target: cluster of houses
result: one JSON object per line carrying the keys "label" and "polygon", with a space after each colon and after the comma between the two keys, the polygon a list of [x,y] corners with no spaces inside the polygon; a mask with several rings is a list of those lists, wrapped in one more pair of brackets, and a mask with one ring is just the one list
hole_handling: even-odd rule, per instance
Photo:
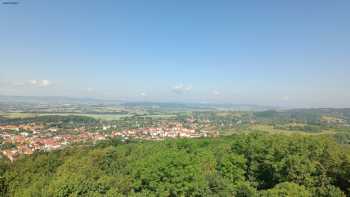
{"label": "cluster of houses", "polygon": [[[0,126],[0,138],[3,140],[2,144],[9,144],[15,146],[5,147],[1,147],[1,151],[2,155],[13,161],[21,155],[28,155],[32,154],[36,151],[50,151],[59,149],[73,143],[86,142],[94,142],[107,139],[107,138],[120,137],[126,139],[131,138],[135,139],[156,140],[161,140],[167,138],[190,138],[207,137],[209,132],[203,131],[197,132],[193,129],[185,128],[181,125],[177,125],[169,127],[162,127],[131,129],[120,131],[113,131],[109,133],[103,132],[90,132],[83,128],[74,128],[75,134],[60,134],[56,128],[49,128],[43,129],[43,127],[35,125],[27,126],[21,126]],[[29,132],[22,131],[24,130]],[[10,132],[15,131],[17,132]]]}
{"label": "cluster of houses", "polygon": [[145,128],[129,130],[125,130],[121,132],[114,131],[112,134],[113,137],[119,136],[124,137],[130,137],[138,139],[155,140],[161,140],[165,138],[190,138],[207,137],[209,133],[205,131],[197,132],[193,129],[184,128],[182,127],[177,126],[175,127],[170,127],[162,128],[158,127],[152,128]]}
{"label": "cluster of houses", "polygon": [[82,132],[77,135],[68,134],[60,135],[56,135],[51,137],[34,135],[30,136],[26,136],[22,133],[18,135],[5,132],[1,132],[0,136],[3,140],[3,144],[14,144],[16,147],[6,147],[1,150],[1,153],[10,160],[13,161],[19,156],[25,154],[23,155],[28,155],[32,154],[36,151],[50,151],[59,149],[64,147],[69,144],[81,142],[92,141],[104,140],[106,139],[105,135],[98,133]]}

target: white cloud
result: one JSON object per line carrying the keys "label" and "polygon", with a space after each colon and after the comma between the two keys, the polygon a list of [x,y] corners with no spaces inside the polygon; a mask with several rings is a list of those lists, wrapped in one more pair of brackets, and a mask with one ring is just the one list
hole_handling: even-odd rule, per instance
{"label": "white cloud", "polygon": [[188,92],[192,90],[192,86],[190,85],[179,84],[175,86],[172,88],[172,90],[173,92],[179,94],[183,94]]}
{"label": "white cloud", "polygon": [[0,81],[0,86],[10,88],[15,88],[24,87],[22,88],[31,87],[46,87],[52,85],[52,82],[48,80],[31,80],[27,81]]}
{"label": "white cloud", "polygon": [[213,93],[212,94],[216,96],[222,95],[221,94],[219,91],[215,90],[211,92]]}
{"label": "white cloud", "polygon": [[30,80],[29,83],[31,86],[38,87],[46,87],[51,85],[52,83],[48,80]]}
{"label": "white cloud", "polygon": [[289,96],[285,96],[281,99],[284,101],[289,101]]}
{"label": "white cloud", "polygon": [[142,92],[141,91],[140,96],[144,97],[148,95],[144,92]]}
{"label": "white cloud", "polygon": [[92,88],[87,88],[86,91],[90,93],[96,91]]}

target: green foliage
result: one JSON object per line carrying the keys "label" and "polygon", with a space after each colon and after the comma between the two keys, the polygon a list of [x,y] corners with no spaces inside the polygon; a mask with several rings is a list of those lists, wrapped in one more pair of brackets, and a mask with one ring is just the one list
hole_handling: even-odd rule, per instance
{"label": "green foliage", "polygon": [[310,197],[312,196],[310,191],[309,191],[303,186],[301,186],[297,184],[288,182],[284,182],[277,185],[272,189],[262,192],[261,196],[264,197]]}
{"label": "green foliage", "polygon": [[349,195],[350,183],[350,151],[335,142],[332,138],[324,136],[280,135],[275,135],[260,133],[251,133],[208,139],[189,139],[167,140],[159,142],[137,141],[127,144],[122,144],[117,140],[112,140],[93,146],[76,146],[63,150],[47,153],[39,153],[29,157],[23,157],[12,164],[0,163],[0,187],[2,196],[92,196],[214,196],[218,197],[233,196],[241,197],[260,196],[342,196]]}
{"label": "green foliage", "polygon": [[337,132],[334,136],[337,142],[337,143],[342,144],[350,144],[350,132]]}

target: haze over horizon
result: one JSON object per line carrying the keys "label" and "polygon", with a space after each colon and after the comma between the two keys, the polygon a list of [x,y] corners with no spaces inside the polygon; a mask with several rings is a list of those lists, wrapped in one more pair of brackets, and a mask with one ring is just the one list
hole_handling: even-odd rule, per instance
{"label": "haze over horizon", "polygon": [[109,0],[101,2],[95,1],[30,1],[18,0],[19,4],[0,4],[0,95],[85,97],[139,101],[192,102],[214,102],[299,107],[350,107],[350,80],[348,76],[350,72],[350,1],[309,1],[305,2],[289,1],[254,1],[254,3],[226,1],[134,1],[120,2]]}

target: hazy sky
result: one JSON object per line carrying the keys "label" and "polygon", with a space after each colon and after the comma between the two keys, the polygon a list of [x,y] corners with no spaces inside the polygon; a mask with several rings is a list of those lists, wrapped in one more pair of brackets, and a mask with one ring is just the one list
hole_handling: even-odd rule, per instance
{"label": "hazy sky", "polygon": [[168,101],[227,102],[239,104],[254,104],[296,106],[350,107],[350,1],[324,0],[253,1],[171,0],[132,0],[128,1],[108,0],[98,1],[58,0],[19,0],[17,5],[5,4],[0,0],[0,95],[32,95],[89,97],[151,101]]}

